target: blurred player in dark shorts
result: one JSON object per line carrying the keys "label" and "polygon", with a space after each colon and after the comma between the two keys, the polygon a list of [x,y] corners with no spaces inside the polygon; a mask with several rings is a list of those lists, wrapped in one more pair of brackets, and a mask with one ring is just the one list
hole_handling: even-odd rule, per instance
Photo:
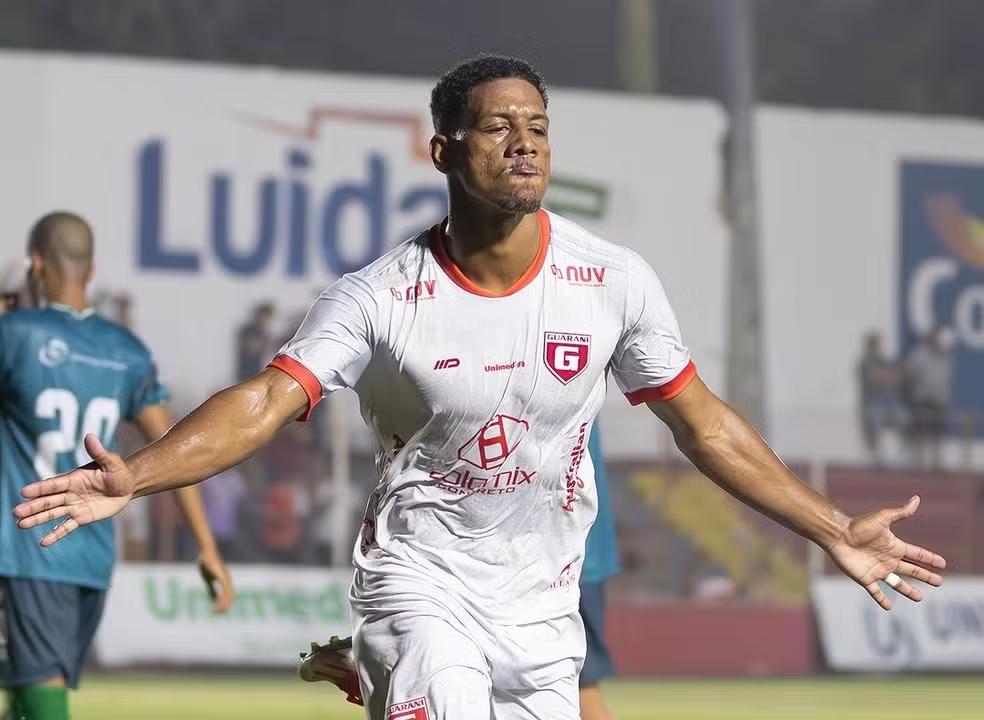
{"label": "blurred player in dark shorts", "polygon": [[613,717],[604,702],[599,683],[615,674],[614,664],[605,642],[604,624],[606,607],[605,592],[605,580],[619,571],[617,545],[614,520],[597,422],[592,429],[589,441],[589,452],[594,468],[598,499],[598,514],[587,538],[585,555],[580,584],[581,595],[579,611],[585,626],[586,644],[586,655],[579,679],[581,720],[608,720]]}

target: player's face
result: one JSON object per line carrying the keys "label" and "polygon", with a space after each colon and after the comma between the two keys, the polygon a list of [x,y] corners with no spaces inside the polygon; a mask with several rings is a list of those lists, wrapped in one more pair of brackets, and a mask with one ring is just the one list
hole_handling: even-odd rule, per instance
{"label": "player's face", "polygon": [[461,140],[464,151],[454,174],[468,194],[509,212],[530,213],[539,209],[548,185],[550,172],[550,148],[548,136],[548,121],[542,97],[536,88],[525,80],[514,78],[504,78],[477,86],[471,92],[464,136]]}

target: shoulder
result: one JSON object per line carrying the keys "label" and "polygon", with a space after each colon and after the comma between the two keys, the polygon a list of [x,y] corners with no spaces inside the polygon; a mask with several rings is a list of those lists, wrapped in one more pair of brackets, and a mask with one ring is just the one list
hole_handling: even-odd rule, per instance
{"label": "shoulder", "polygon": [[130,330],[99,315],[95,315],[90,319],[93,328],[93,332],[99,336],[106,346],[115,348],[133,359],[152,363],[152,354],[144,342]]}
{"label": "shoulder", "polygon": [[361,269],[343,276],[333,283],[322,295],[334,291],[355,293],[356,297],[364,301],[376,301],[380,295],[389,295],[391,288],[402,287],[411,282],[416,282],[425,268],[431,256],[430,247],[430,230],[428,229],[401,243]]}
{"label": "shoulder", "polygon": [[606,240],[600,237],[574,222],[560,215],[550,212],[548,213],[551,229],[551,242],[555,250],[570,256],[587,264],[603,267],[614,273],[627,275],[635,268],[646,263],[639,255],[628,248]]}

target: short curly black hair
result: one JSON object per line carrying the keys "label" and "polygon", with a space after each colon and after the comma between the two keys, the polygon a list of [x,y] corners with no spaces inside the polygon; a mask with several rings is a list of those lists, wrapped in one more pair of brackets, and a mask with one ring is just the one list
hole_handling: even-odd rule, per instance
{"label": "short curly black hair", "polygon": [[543,77],[532,65],[520,59],[501,55],[484,54],[458,64],[443,75],[432,90],[430,107],[435,131],[442,134],[449,135],[458,129],[469,100],[470,91],[476,86],[502,78],[519,78],[525,80],[535,87],[541,95],[545,109],[548,102],[548,95]]}

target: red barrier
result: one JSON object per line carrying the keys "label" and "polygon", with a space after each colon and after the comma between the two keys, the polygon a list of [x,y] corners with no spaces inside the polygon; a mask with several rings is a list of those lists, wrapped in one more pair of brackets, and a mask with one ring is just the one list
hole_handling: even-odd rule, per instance
{"label": "red barrier", "polygon": [[608,639],[620,676],[799,676],[817,671],[817,651],[813,618],[809,607],[796,608],[748,605],[675,603],[645,605],[611,604],[606,618]]}

